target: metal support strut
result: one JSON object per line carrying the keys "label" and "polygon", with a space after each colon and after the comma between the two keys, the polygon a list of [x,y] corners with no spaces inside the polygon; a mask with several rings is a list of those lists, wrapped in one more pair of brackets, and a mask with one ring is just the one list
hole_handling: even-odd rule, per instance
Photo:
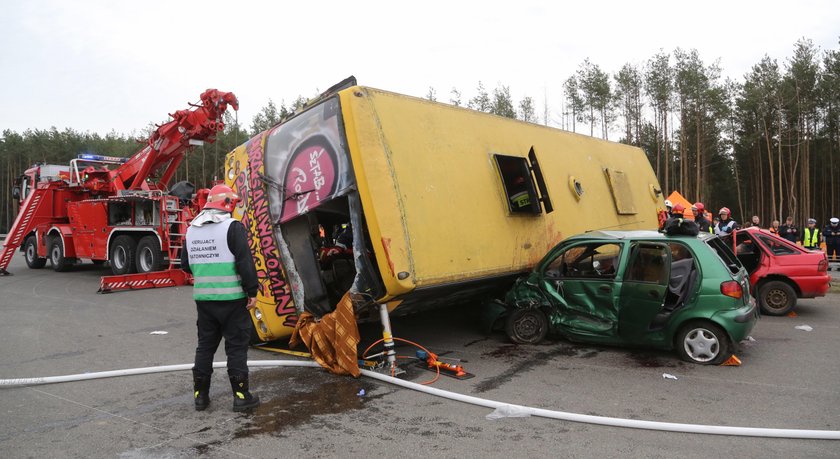
{"label": "metal support strut", "polygon": [[388,310],[386,304],[380,304],[380,313],[383,330],[383,339],[386,357],[391,373],[393,374],[397,371],[396,362],[396,355],[390,320]]}

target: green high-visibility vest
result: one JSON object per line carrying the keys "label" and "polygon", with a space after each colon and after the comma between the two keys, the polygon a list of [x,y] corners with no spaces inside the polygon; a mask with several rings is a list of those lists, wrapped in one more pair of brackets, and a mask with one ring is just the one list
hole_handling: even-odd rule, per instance
{"label": "green high-visibility vest", "polygon": [[803,247],[812,248],[817,247],[819,240],[819,229],[815,228],[813,230],[813,235],[810,228],[806,227],[804,231]]}
{"label": "green high-visibility vest", "polygon": [[229,218],[221,222],[216,223],[208,222],[200,226],[190,226],[187,231],[185,249],[188,250],[189,265],[194,277],[193,299],[200,301],[225,301],[246,298],[246,294],[241,285],[241,279],[235,268],[235,257],[229,248],[227,242],[227,232],[234,219]]}

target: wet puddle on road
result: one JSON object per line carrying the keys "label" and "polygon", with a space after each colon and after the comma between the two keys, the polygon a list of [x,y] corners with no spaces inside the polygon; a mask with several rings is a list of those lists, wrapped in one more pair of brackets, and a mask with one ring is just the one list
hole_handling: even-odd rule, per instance
{"label": "wet puddle on road", "polygon": [[549,343],[541,345],[531,346],[510,344],[501,346],[491,351],[485,352],[481,357],[503,359],[511,363],[509,368],[500,374],[480,382],[475,386],[474,393],[481,393],[496,389],[516,377],[550,363],[557,357],[592,358],[600,352],[596,349],[560,343]]}
{"label": "wet puddle on road", "polygon": [[[314,371],[307,369],[278,372],[270,371],[253,372],[251,376],[254,393],[261,395],[261,405],[250,413],[243,415],[250,418],[232,434],[234,439],[245,438],[261,434],[280,436],[288,429],[310,423],[315,416],[338,414],[364,408],[365,404],[382,396],[386,393],[371,395],[379,390],[377,385],[350,377],[332,375],[324,371]],[[358,395],[362,388],[366,393],[362,396]]]}
{"label": "wet puddle on road", "polygon": [[634,366],[645,368],[684,368],[687,364],[679,359],[675,354],[671,353],[658,354],[650,352],[630,351],[626,354],[628,359],[632,362]]}

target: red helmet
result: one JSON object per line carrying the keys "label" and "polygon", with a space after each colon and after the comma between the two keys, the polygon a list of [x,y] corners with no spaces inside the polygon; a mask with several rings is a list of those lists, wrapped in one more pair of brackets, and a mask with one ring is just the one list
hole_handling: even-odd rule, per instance
{"label": "red helmet", "polygon": [[222,184],[213,187],[210,191],[204,209],[216,209],[228,212],[232,212],[239,198],[229,186]]}
{"label": "red helmet", "polygon": [[724,207],[720,209],[719,214],[727,214],[727,215],[731,214],[730,208]]}
{"label": "red helmet", "polygon": [[685,208],[682,204],[678,203],[672,207],[672,213],[678,214],[682,214],[685,210]]}
{"label": "red helmet", "polygon": [[705,207],[703,203],[702,202],[698,202],[694,204],[695,209],[696,207],[697,212],[701,213],[705,212]]}

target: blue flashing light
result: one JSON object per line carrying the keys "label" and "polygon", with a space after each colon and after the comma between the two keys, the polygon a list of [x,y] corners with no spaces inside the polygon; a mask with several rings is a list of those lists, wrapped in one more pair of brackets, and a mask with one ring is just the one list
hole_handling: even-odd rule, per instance
{"label": "blue flashing light", "polygon": [[99,161],[119,163],[125,163],[129,158],[122,157],[118,157],[99,155],[88,153],[82,153],[77,156],[78,159]]}

